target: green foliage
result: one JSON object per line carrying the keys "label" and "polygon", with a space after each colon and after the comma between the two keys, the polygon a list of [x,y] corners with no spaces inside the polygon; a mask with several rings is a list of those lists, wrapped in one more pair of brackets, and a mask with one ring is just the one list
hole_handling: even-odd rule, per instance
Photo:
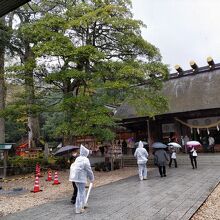
{"label": "green foliage", "polygon": [[14,156],[16,157],[9,157],[8,161],[7,162],[8,169],[7,172],[8,175],[12,175],[25,174],[35,172],[35,168],[37,163],[41,165],[41,169],[43,166],[44,168],[48,166],[49,166],[49,164],[47,160],[43,158],[39,158],[41,157],[35,159],[25,158],[18,156]]}
{"label": "green foliage", "polygon": [[55,162],[55,166],[56,164],[59,168],[64,169],[71,167],[70,166],[69,162],[68,164],[68,159],[64,157],[58,157]]}
{"label": "green foliage", "polygon": [[[15,77],[19,75],[20,81],[32,86],[35,90],[26,93],[23,97],[23,104],[17,104],[17,110],[25,116],[29,113],[38,114],[42,112],[43,136],[77,136],[90,135],[100,140],[113,140],[116,126],[111,112],[105,107],[108,103],[117,106],[124,102],[128,102],[136,106],[140,115],[153,116],[166,110],[168,104],[160,92],[162,85],[162,80],[166,79],[168,74],[167,66],[161,63],[161,56],[157,48],[141,37],[141,28],[146,27],[141,21],[133,19],[131,11],[131,0],[89,0],[83,1],[59,0],[55,2],[44,0],[37,5],[33,3],[37,16],[32,18],[15,31],[15,35],[21,39],[20,44],[29,42],[31,56],[19,67],[14,67],[10,72],[16,72]],[[44,89],[37,92],[34,85],[43,85]],[[61,92],[55,98],[58,88]],[[27,74],[32,71],[33,75]]]}

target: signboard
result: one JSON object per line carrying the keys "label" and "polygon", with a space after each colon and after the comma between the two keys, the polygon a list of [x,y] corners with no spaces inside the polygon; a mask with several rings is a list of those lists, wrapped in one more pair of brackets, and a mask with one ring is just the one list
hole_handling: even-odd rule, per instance
{"label": "signboard", "polygon": [[165,133],[175,132],[175,128],[174,123],[170,123],[168,124],[162,124],[162,132]]}
{"label": "signboard", "polygon": [[10,150],[12,148],[12,144],[0,144],[0,150]]}
{"label": "signboard", "polygon": [[109,150],[110,157],[119,158],[123,157],[122,156],[122,147],[119,145],[113,145]]}

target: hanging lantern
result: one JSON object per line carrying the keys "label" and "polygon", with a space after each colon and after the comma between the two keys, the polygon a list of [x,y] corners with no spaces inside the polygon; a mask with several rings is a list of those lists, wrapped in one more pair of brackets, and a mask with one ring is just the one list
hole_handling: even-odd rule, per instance
{"label": "hanging lantern", "polygon": [[197,133],[200,134],[200,131],[198,127],[197,129]]}
{"label": "hanging lantern", "polygon": [[191,126],[191,135],[193,132],[193,128]]}
{"label": "hanging lantern", "polygon": [[210,132],[209,129],[207,127],[207,133],[209,136]]}
{"label": "hanging lantern", "polygon": [[218,131],[220,130],[218,124],[216,128],[217,128],[217,132]]}

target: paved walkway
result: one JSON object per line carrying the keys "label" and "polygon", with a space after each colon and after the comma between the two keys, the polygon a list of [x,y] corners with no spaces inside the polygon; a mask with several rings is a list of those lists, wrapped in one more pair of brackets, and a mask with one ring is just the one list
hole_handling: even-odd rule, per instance
{"label": "paved walkway", "polygon": [[190,166],[168,169],[167,173],[167,177],[161,178],[158,174],[158,170],[156,169],[149,173],[149,179],[145,181],[139,182],[137,176],[96,188],[92,191],[89,200],[89,207],[86,212],[80,215],[76,215],[74,212],[74,206],[70,203],[69,198],[61,199],[55,202],[45,204],[11,215],[7,216],[1,220],[69,220],[89,220],[105,220],[109,219],[134,220],[159,220],[161,219],[176,220],[180,219],[185,220],[190,218],[200,206],[215,187],[220,182],[220,171],[219,166],[204,166],[200,167],[196,170],[192,170]]}

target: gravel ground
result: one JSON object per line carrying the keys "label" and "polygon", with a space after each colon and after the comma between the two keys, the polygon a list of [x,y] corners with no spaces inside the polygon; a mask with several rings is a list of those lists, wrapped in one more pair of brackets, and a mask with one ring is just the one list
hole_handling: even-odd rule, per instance
{"label": "gravel ground", "polygon": [[[61,198],[68,196],[71,198],[73,190],[72,185],[68,180],[69,176],[69,170],[63,171],[58,172],[58,179],[61,184],[57,185],[52,185],[53,181],[49,182],[45,181],[47,174],[44,175],[44,177],[39,178],[39,182],[40,188],[44,191],[37,193],[32,193],[29,191],[33,190],[35,178],[33,177],[26,179],[11,181],[6,183],[2,183],[4,193],[0,193],[0,217],[26,209]],[[94,187],[97,187],[103,185],[122,179],[132,176],[137,174],[137,167],[132,167],[130,168],[125,168],[109,172],[94,172],[95,178]],[[6,191],[10,191],[14,188],[22,188],[28,190],[22,194],[16,193],[6,193]],[[12,177],[17,178],[18,177]]]}
{"label": "gravel ground", "polygon": [[192,220],[219,220],[220,218],[220,183],[211,194],[206,201],[199,209],[191,219]]}
{"label": "gravel ground", "polygon": [[[26,209],[35,206],[68,196],[71,198],[72,192],[72,184],[68,181],[69,171],[63,171],[58,173],[61,184],[53,186],[52,183],[54,182],[48,182],[44,180],[48,177],[45,173],[44,177],[40,178],[40,188],[44,191],[37,193],[32,193],[29,191],[33,190],[35,178],[34,177],[26,179],[18,180],[5,183],[2,184],[4,191],[5,192],[12,189],[21,187],[28,190],[22,194],[0,194],[0,217]],[[192,220],[220,220],[220,183],[192,218]],[[130,168],[125,168],[118,170],[110,172],[94,172],[95,178],[94,187],[103,185],[122,179],[132,176],[137,174],[137,167],[132,167]]]}

